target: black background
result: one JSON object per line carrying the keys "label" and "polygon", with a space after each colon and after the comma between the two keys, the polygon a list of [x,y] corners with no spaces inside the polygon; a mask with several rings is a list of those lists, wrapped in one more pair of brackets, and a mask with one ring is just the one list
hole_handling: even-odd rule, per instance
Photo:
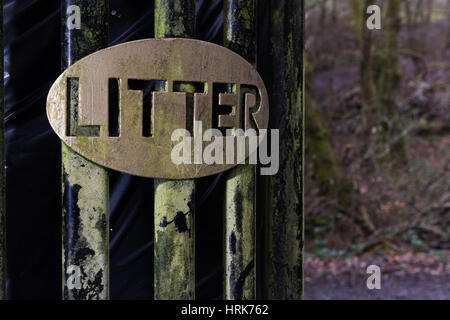
{"label": "black background", "polygon": [[[45,106],[48,90],[61,72],[60,43],[61,39],[60,0],[24,0],[20,1],[4,1],[6,106],[7,226],[7,293],[9,299],[61,299],[61,188],[60,140],[51,129],[45,113]],[[111,299],[153,299],[153,180],[110,171],[110,232]],[[199,179],[197,186],[196,237],[196,297],[200,299],[220,299],[222,290],[222,202],[224,190],[222,175]],[[110,5],[110,45],[138,39],[153,37],[153,1],[135,1],[111,0]],[[197,38],[222,45],[222,0],[197,0]],[[259,40],[258,69],[265,65],[267,11],[259,7]]]}

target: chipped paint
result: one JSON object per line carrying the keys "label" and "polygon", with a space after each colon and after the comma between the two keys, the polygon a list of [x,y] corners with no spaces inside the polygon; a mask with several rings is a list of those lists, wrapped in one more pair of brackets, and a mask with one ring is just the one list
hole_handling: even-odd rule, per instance
{"label": "chipped paint", "polygon": [[[170,299],[178,300],[183,299],[195,299],[195,206],[194,202],[195,196],[195,180],[170,181],[166,180],[155,180],[155,233],[154,274],[155,278],[154,289],[155,300]],[[155,38],[176,37],[187,37],[192,38],[195,34],[195,0],[155,0]]]}
{"label": "chipped paint", "polygon": [[69,290],[67,283],[70,274],[63,274],[64,298],[76,300],[108,299],[109,266],[108,251],[109,244],[108,229],[108,204],[109,198],[108,189],[104,187],[108,185],[108,176],[105,170],[80,156],[63,144],[62,149],[63,186],[63,212],[64,216],[63,227],[63,242],[64,246],[63,257],[64,271],[70,266],[78,266],[81,271],[81,289],[75,289]]}
{"label": "chipped paint", "polygon": [[[69,300],[80,300],[109,299],[109,231],[108,208],[109,197],[108,182],[108,175],[106,170],[84,158],[62,143],[63,209],[63,298]],[[83,57],[106,46],[108,38],[108,26],[107,22],[108,12],[107,1],[65,0],[62,3],[62,21],[64,38],[62,44],[63,67],[68,67]],[[82,25],[80,30],[67,30],[66,25],[66,8],[71,5],[76,5],[80,7]],[[68,266],[75,266],[81,269],[81,288],[69,288],[67,284],[71,275],[67,273]],[[76,110],[71,110],[71,117],[73,122],[77,117]],[[86,134],[81,130],[72,134]],[[76,91],[76,88],[71,88],[71,92]]]}
{"label": "chipped paint", "polygon": [[243,300],[256,299],[256,246],[255,231],[256,227],[255,196],[256,181],[255,176],[255,166],[242,165],[228,172],[226,180],[224,231],[224,299],[235,300]]}
{"label": "chipped paint", "polygon": [[270,103],[273,107],[270,111],[271,127],[280,129],[280,166],[278,174],[267,178],[266,201],[266,220],[264,280],[264,299],[302,299],[303,293],[303,159],[304,152],[303,97],[303,38],[304,20],[303,1],[271,0],[270,5],[271,18],[270,23],[271,49],[270,54],[272,65],[270,76]]}
{"label": "chipped paint", "polygon": [[256,11],[256,0],[226,0],[224,3],[224,46],[232,50],[240,55],[254,65],[256,64],[257,46],[257,30],[256,26],[257,22]]}
{"label": "chipped paint", "polygon": [[182,181],[155,181],[155,260],[154,272],[155,286],[155,299],[159,300],[164,299],[193,299],[195,296],[195,232],[194,228],[195,224],[195,209],[194,204],[195,184],[193,180],[186,180]]}
{"label": "chipped paint", "polygon": [[[256,299],[256,219],[256,167],[249,165],[240,165],[226,174],[225,214],[224,221],[224,286],[223,293],[224,299],[237,300],[248,299]],[[242,56],[256,67],[256,39],[256,0],[225,0],[224,5],[224,45]]]}
{"label": "chipped paint", "polygon": [[155,38],[172,38],[176,37],[185,38],[192,38],[195,34],[195,1],[189,0],[155,0]]}

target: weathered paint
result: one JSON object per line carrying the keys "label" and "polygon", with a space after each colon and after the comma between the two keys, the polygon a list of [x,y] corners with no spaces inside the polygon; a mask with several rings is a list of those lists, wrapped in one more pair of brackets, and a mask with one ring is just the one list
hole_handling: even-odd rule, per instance
{"label": "weathered paint", "polygon": [[5,282],[6,272],[6,244],[5,237],[6,239],[5,212],[5,178],[4,145],[4,105],[3,60],[3,1],[0,1],[0,73],[1,77],[0,82],[0,300],[6,299],[6,286]]}
{"label": "weathered paint", "polygon": [[303,128],[303,59],[304,1],[270,0],[270,55],[271,63],[269,91],[270,101],[270,127],[280,129],[280,167],[277,174],[268,178],[266,212],[265,256],[264,275],[264,298],[271,299],[301,299],[303,288],[303,156],[303,141],[304,137]]}
{"label": "weathered paint", "polygon": [[[61,0],[62,33],[63,37],[62,42],[62,63],[63,69],[65,69],[87,55],[106,47],[108,43],[108,1],[104,0],[97,1],[81,0]],[[69,30],[67,26],[67,21],[68,17],[67,8],[73,5],[79,6],[81,13],[81,28]]]}
{"label": "weathered paint", "polygon": [[[109,195],[107,170],[91,162],[79,155],[62,143],[63,207],[63,298],[69,300],[109,299],[109,228],[108,209]],[[90,53],[106,47],[108,42],[108,26],[107,22],[108,12],[108,1],[68,0],[62,0],[61,13],[63,30],[62,53],[62,65],[64,69]],[[79,6],[81,13],[81,29],[68,30],[67,25],[67,8],[72,5]],[[69,289],[67,285],[68,281],[73,281],[74,272],[66,273],[71,265],[81,270],[81,289],[74,288]],[[78,121],[77,108],[71,108],[69,115],[75,127]],[[87,134],[85,130],[96,130],[91,128],[82,128],[73,133],[80,135]],[[70,91],[72,97],[78,94],[73,86]]]}
{"label": "weathered paint", "polygon": [[[109,245],[108,218],[108,204],[109,200],[108,189],[108,174],[103,168],[92,163],[74,152],[63,143],[62,145],[63,189],[63,212],[64,216],[63,227],[63,241],[64,245],[63,258],[64,273],[63,277],[64,299],[76,300],[93,299],[108,299],[109,268],[108,249]],[[68,278],[75,272],[66,273],[69,266],[74,266],[79,268],[81,272],[81,289],[69,289],[66,282],[77,280]]]}
{"label": "weathered paint", "polygon": [[155,184],[155,262],[154,270],[155,284],[155,299],[159,300],[174,299],[193,299],[195,295],[195,250],[194,246],[195,232],[195,211],[194,198],[195,184],[193,180],[186,180],[182,181],[157,181]]}
{"label": "weathered paint", "polygon": [[[171,299],[195,299],[195,206],[194,202],[195,196],[195,181],[191,180],[172,181],[164,180],[155,180],[155,218],[154,295],[156,300]],[[193,38],[195,34],[195,0],[155,0],[155,38],[176,37],[184,37]]]}
{"label": "weathered paint", "polygon": [[[234,52],[221,46],[203,41],[191,39],[147,39],[129,42],[100,50],[77,62],[64,71],[55,82],[49,92],[47,102],[47,115],[52,127],[61,139],[75,151],[90,160],[102,166],[126,173],[151,178],[174,179],[192,179],[219,173],[233,167],[237,163],[204,165],[197,163],[178,165],[172,161],[172,151],[180,143],[171,139],[172,133],[179,128],[187,129],[192,133],[193,121],[202,121],[203,133],[211,128],[213,121],[213,102],[216,97],[211,88],[218,83],[234,83],[237,91],[236,95],[248,94],[247,88],[256,88],[251,94],[258,100],[257,106],[251,107],[242,99],[237,99],[236,108],[236,116],[219,115],[219,124],[225,117],[234,127],[242,127],[246,124],[254,123],[258,128],[267,129],[269,111],[267,91],[262,80],[253,65]],[[131,90],[127,82],[131,79],[154,79],[165,80],[168,92],[151,92],[152,100],[144,105],[142,91]],[[121,78],[116,95],[119,96],[117,122],[120,129],[120,136],[110,136],[108,126],[111,119],[108,104],[109,98],[108,81],[112,78]],[[65,106],[69,102],[72,110],[78,110],[79,122],[70,124]],[[142,135],[144,122],[149,122],[151,115],[152,137]],[[149,108],[148,114],[144,119],[143,110]],[[190,157],[195,153],[192,146]],[[224,143],[222,155],[226,152]],[[72,91],[67,93],[69,85]],[[188,94],[197,91],[196,95]]]}
{"label": "weathered paint", "polygon": [[[240,165],[227,173],[226,178],[225,212],[224,223],[224,299],[256,299],[256,236],[255,232],[256,226],[256,167],[251,165]],[[256,0],[225,0],[224,5],[224,45],[242,56],[250,63],[256,65],[256,33]]]}
{"label": "weathered paint", "polygon": [[176,37],[181,38],[194,38],[195,33],[195,1],[189,0],[155,0],[155,38],[172,38]]}
{"label": "weathered paint", "polygon": [[257,46],[257,28],[256,5],[256,0],[224,0],[224,46],[232,50],[240,55],[254,65],[256,64]]}
{"label": "weathered paint", "polygon": [[255,191],[256,187],[255,170],[254,166],[242,165],[232,170],[227,174],[226,183],[225,206],[224,231],[224,253],[225,257],[224,262],[224,299],[237,300],[256,299],[256,242],[255,238],[256,220]]}

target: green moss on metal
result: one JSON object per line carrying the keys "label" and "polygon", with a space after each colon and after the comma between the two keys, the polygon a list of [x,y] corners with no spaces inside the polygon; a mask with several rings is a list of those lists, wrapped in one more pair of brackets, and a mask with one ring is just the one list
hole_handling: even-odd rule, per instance
{"label": "green moss on metal", "polygon": [[75,153],[63,142],[62,147],[63,193],[63,209],[64,217],[63,228],[63,265],[65,271],[70,266],[75,266],[81,269],[81,288],[69,289],[67,283],[71,274],[63,273],[63,282],[64,298],[76,300],[81,299],[109,299],[109,293],[109,249],[108,204],[109,200],[108,187],[108,173],[101,167],[96,165]]}
{"label": "green moss on metal", "polygon": [[69,82],[67,91],[69,95],[68,97],[69,101],[67,116],[68,118],[67,125],[67,136],[99,136],[100,132],[99,126],[81,126],[77,124],[81,121],[85,121],[87,119],[80,119],[79,112],[79,90],[81,79],[68,79]]}
{"label": "green moss on metal", "polygon": [[189,0],[178,0],[174,1],[168,0],[155,0],[155,38],[167,38],[180,37],[184,38],[186,37],[191,38],[195,33],[195,1]]}
{"label": "green moss on metal", "polygon": [[[256,241],[255,237],[256,219],[256,167],[249,165],[240,165],[226,174],[226,188],[224,222],[224,287],[223,294],[225,299],[242,300],[256,299]],[[224,5],[224,45],[242,56],[252,64],[256,66],[256,32],[257,28],[256,19],[256,0],[225,0]]]}
{"label": "green moss on metal", "polygon": [[[154,299],[195,299],[195,234],[194,230],[195,222],[195,208],[194,204],[195,194],[195,182],[191,180],[179,181],[155,180],[155,253],[154,266],[155,282]],[[155,38],[170,38],[174,37],[193,38],[195,34],[195,0],[155,0]],[[188,92],[194,92],[194,86],[183,85],[176,89]],[[178,74],[183,75],[181,62],[178,67]],[[180,49],[179,55],[183,54]]]}
{"label": "green moss on metal", "polygon": [[224,227],[224,265],[225,269],[224,278],[224,299],[241,300],[248,300],[256,298],[256,221],[255,207],[256,183],[255,166],[243,165],[235,168],[227,175],[226,184],[225,204]]}
{"label": "green moss on metal", "polygon": [[[107,170],[89,161],[72,150],[66,144],[62,142],[63,204],[63,298],[73,300],[109,299],[109,221],[108,217],[109,189]],[[87,55],[106,47],[108,42],[108,1],[64,0],[62,4],[62,22],[64,38],[62,42],[62,64],[64,69]],[[79,136],[78,142],[85,148],[90,146],[87,135],[98,133],[96,128],[78,126],[78,85],[72,85],[69,89],[71,97],[69,113],[70,121],[70,134]],[[81,20],[81,29],[68,30],[66,9],[72,5],[80,6]],[[81,269],[81,288],[71,288],[67,286],[70,275],[67,270],[71,265]],[[96,152],[105,152],[100,149]]]}
{"label": "green moss on metal", "polygon": [[195,184],[193,180],[187,180],[183,181],[155,181],[155,257],[154,261],[155,299],[159,300],[170,299],[194,299],[195,295],[195,220],[195,208],[194,204],[195,190]]}
{"label": "green moss on metal", "polygon": [[256,25],[257,21],[256,12],[256,1],[252,0],[228,0],[224,2],[224,45],[228,48],[239,54],[252,64],[256,64],[256,54],[257,30]]}
{"label": "green moss on metal", "polygon": [[264,292],[265,298],[272,299],[301,299],[303,287],[303,187],[303,66],[302,56],[303,30],[303,1],[270,0],[270,7],[271,18],[270,23],[271,49],[270,54],[272,65],[269,88],[270,96],[271,128],[280,129],[280,168],[276,175],[268,177],[266,221]]}

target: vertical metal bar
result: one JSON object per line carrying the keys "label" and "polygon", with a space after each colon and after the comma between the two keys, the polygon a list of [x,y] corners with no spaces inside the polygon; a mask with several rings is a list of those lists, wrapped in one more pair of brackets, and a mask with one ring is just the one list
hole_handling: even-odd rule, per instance
{"label": "vertical metal bar", "polygon": [[5,146],[4,133],[4,89],[3,52],[3,1],[0,0],[0,74],[1,78],[0,83],[0,300],[6,299],[6,279],[5,281],[6,273],[6,245],[5,240],[6,236],[5,203],[5,163],[4,159],[5,155],[4,150]]}
{"label": "vertical metal bar", "polygon": [[[256,205],[256,167],[249,165],[240,165],[226,174],[226,183],[224,229],[224,299],[236,300],[249,299],[256,299]],[[256,0],[224,0],[224,45],[242,56],[256,67],[256,56],[257,50],[256,39]]]}
{"label": "vertical metal bar", "polygon": [[[106,169],[87,160],[62,143],[63,209],[63,298],[69,300],[98,300],[109,299],[109,229],[108,208],[109,194],[108,175]],[[108,42],[108,1],[70,0],[62,0],[62,13],[61,11],[63,33],[62,50],[62,65],[64,69],[85,56],[107,46]],[[77,119],[77,108],[70,108],[70,115],[71,121],[76,127]],[[77,88],[72,85],[69,91],[71,98],[78,96]],[[78,29],[76,24],[79,17],[81,24]],[[84,134],[81,129],[74,134]]]}
{"label": "vertical metal bar", "polygon": [[[195,299],[195,207],[194,203],[195,197],[195,182],[191,180],[177,181],[155,180],[155,228],[154,275],[155,279],[154,286],[154,296],[156,300],[169,299]],[[155,38],[178,37],[195,37],[195,0],[155,0]],[[193,92],[195,88],[188,85],[182,91]]]}
{"label": "vertical metal bar", "polygon": [[270,0],[270,50],[271,68],[269,76],[270,110],[271,128],[279,129],[280,137],[279,162],[279,170],[277,174],[268,178],[267,199],[266,231],[264,276],[265,284],[264,293],[266,299],[301,299],[303,288],[303,172],[303,90],[303,39],[304,21],[303,0],[294,1],[288,0]]}

